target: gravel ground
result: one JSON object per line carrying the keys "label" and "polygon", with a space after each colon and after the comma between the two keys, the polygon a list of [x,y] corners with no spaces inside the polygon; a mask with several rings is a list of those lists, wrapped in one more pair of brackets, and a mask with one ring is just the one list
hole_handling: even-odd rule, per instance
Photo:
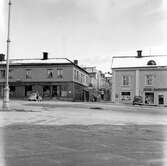
{"label": "gravel ground", "polygon": [[18,124],[20,125],[12,125],[4,127],[5,135],[4,133],[5,146],[5,160],[6,166],[35,166],[37,165],[44,166],[112,166],[165,166],[164,149],[164,145],[167,143],[165,139],[165,126],[157,125],[86,125],[75,125],[53,126]]}
{"label": "gravel ground", "polygon": [[0,111],[0,140],[1,144],[0,149],[0,166],[34,166],[38,165],[45,166],[167,166],[167,112],[165,107],[144,107],[125,105],[114,105],[110,103],[82,103],[60,102],[47,101],[41,102],[11,101],[10,105],[12,109],[8,112]]}

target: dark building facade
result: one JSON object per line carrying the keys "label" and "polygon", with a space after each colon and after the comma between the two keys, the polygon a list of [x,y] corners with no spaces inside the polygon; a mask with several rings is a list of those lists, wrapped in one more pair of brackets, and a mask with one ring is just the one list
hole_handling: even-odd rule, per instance
{"label": "dark building facade", "polygon": [[[77,61],[73,62],[65,58],[56,58],[52,59],[48,58],[48,54],[45,52],[42,59],[16,59],[10,60],[9,80],[10,92],[10,98],[26,98],[34,91],[39,93],[43,98],[50,99],[72,101],[86,101],[88,96],[87,88],[89,84],[89,75],[85,70],[78,66]],[[3,97],[3,90],[5,82],[5,72],[6,61],[1,57],[0,66],[0,96]]]}

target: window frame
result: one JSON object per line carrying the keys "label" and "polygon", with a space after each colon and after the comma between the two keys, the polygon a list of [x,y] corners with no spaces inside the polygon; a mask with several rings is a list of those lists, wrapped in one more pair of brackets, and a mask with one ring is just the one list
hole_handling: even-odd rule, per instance
{"label": "window frame", "polygon": [[57,68],[57,78],[59,79],[63,79],[63,69],[61,68]]}
{"label": "window frame", "polygon": [[[125,87],[130,85],[130,76],[128,75],[122,75],[122,86],[124,86]],[[127,77],[127,81],[126,79]],[[124,80],[124,78],[125,78],[125,79]]]}
{"label": "window frame", "polygon": [[31,76],[32,72],[32,69],[26,69],[26,79],[32,79],[32,74]]}
{"label": "window frame", "polygon": [[[145,77],[145,86],[153,86],[153,75],[151,74],[146,74]],[[149,80],[150,78],[146,78],[149,77],[151,76],[151,79],[152,80]],[[149,81],[151,81],[151,82],[150,84]]]}
{"label": "window frame", "polygon": [[48,79],[52,79],[54,74],[53,71],[53,69],[47,69],[47,77]]}

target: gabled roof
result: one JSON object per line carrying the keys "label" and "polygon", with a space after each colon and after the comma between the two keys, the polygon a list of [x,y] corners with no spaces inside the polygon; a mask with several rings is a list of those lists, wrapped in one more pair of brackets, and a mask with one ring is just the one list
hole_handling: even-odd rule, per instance
{"label": "gabled roof", "polygon": [[[50,64],[55,65],[59,65],[70,64],[75,66],[81,70],[88,74],[88,72],[68,59],[66,58],[49,58],[44,60],[42,59],[10,59],[9,61],[9,65],[47,65],[45,64],[52,65]],[[6,61],[0,61],[0,65],[5,65],[6,63]]]}
{"label": "gabled roof", "polygon": [[[167,56],[165,55],[160,55],[158,56],[143,56],[140,58],[133,56],[121,56],[113,57],[112,62],[112,66],[113,70],[115,68],[127,68],[144,67],[162,67],[166,66],[167,68]],[[151,61],[153,61],[156,63],[147,63]]]}

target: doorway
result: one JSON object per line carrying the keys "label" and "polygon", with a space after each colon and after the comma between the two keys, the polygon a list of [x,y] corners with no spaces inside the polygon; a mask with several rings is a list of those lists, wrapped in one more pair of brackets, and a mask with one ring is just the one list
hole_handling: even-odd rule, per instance
{"label": "doorway", "polygon": [[164,104],[164,95],[158,95],[158,103],[160,104]]}

